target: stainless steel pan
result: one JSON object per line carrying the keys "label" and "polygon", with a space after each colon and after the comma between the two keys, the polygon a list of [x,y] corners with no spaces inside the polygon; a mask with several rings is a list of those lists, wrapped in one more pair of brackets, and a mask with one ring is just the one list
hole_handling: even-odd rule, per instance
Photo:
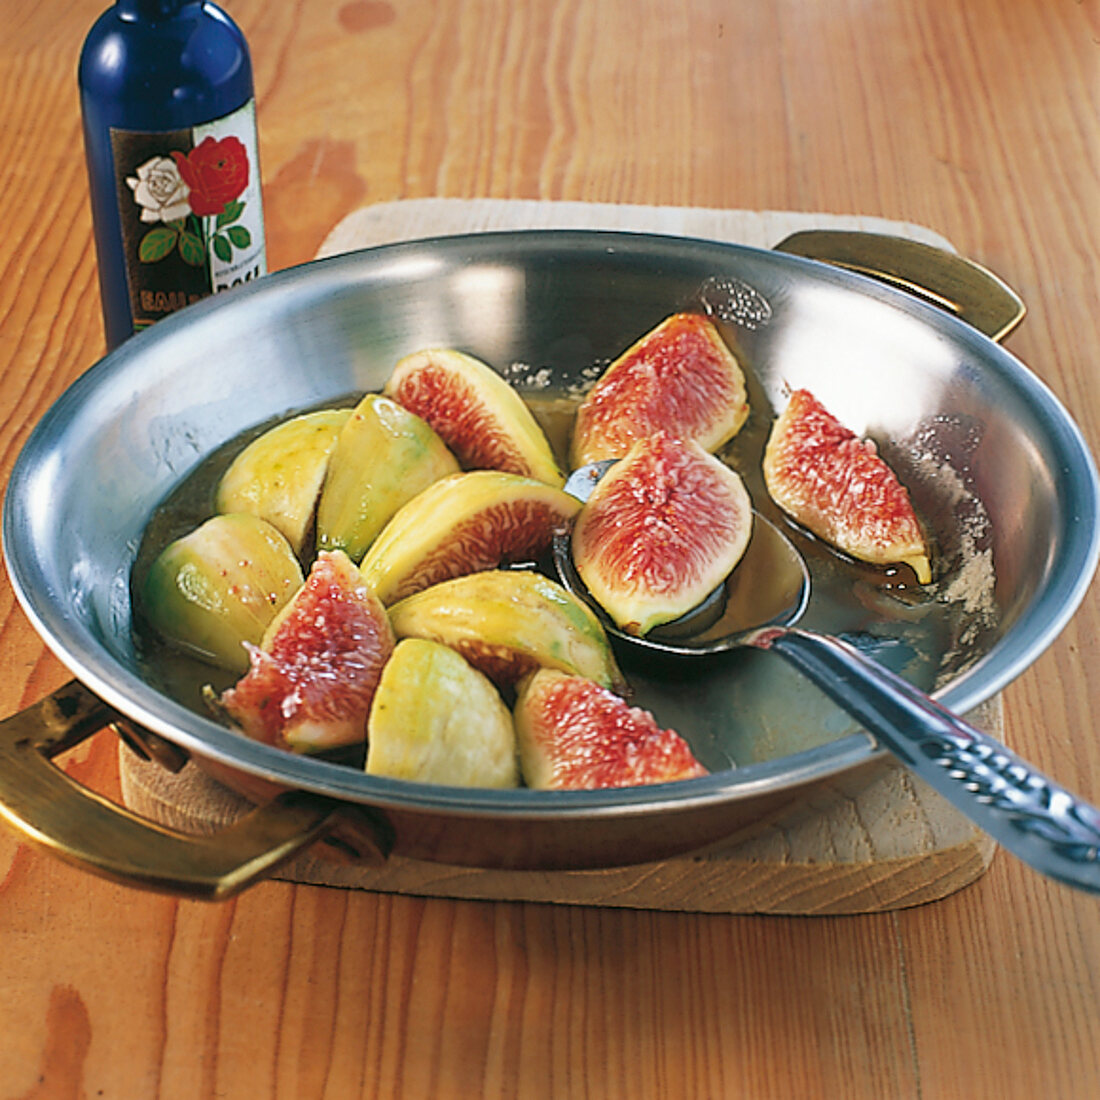
{"label": "stainless steel pan", "polygon": [[[1000,691],[1049,645],[1075,610],[1094,572],[1098,551],[1096,470],[1076,426],[1044,384],[995,342],[1022,316],[1017,300],[988,272],[919,245],[860,235],[805,235],[772,252],[677,238],[572,231],[489,234],[388,246],[303,266],[193,307],[124,344],[80,378],[39,422],[16,463],[4,503],[4,551],[17,597],[39,633],[76,677],[63,691],[5,722],[0,733],[0,815],[57,854],[126,881],[203,896],[233,893],[323,833],[365,859],[393,852],[424,859],[498,867],[593,867],[663,858],[730,837],[843,770],[881,767],[882,753],[845,716],[768,654],[729,654],[698,672],[646,665],[626,667],[642,701],[689,738],[713,774],[682,784],[596,792],[472,791],[378,779],[341,764],[297,757],[244,739],[160,687],[137,651],[132,630],[131,573],[150,515],[172,487],[223,442],[272,418],[380,387],[399,356],[430,345],[459,347],[494,365],[522,387],[575,390],[640,334],[676,308],[707,308],[747,364],[754,413],[729,455],[766,509],[758,468],[763,437],[786,388],[807,385],[853,429],[877,438],[936,532],[938,575],[931,596],[918,596],[810,546],[816,593],[807,623],[846,633],[955,711],[967,712]],[[239,789],[270,802],[216,839],[194,840],[150,826],[74,785],[49,761],[57,752],[111,721],[158,754],[188,758]],[[919,297],[802,255],[823,251],[847,269],[872,269],[897,284],[920,284]],[[959,307],[977,327],[939,306]]]}

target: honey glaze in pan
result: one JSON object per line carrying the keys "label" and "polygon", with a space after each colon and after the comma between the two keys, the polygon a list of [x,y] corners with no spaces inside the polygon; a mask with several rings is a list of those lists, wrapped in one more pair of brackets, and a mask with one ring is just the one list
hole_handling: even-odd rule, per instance
{"label": "honey glaze in pan", "polygon": [[[880,568],[845,557],[790,521],[771,501],[764,487],[760,463],[775,411],[749,374],[751,415],[739,434],[719,455],[743,477],[757,510],[785,531],[808,561],[813,596],[801,623],[808,629],[841,636],[927,692],[961,673],[985,652],[984,642],[996,625],[988,518],[965,476],[966,429],[944,418],[926,426],[906,445],[879,439],[880,450],[909,489],[933,548],[934,580],[921,588],[907,566]],[[633,702],[653,712],[660,724],[677,729],[709,771],[775,758],[806,747],[809,730],[821,744],[849,734],[857,727],[818,692],[765,652],[735,651],[702,659],[658,659],[617,646],[616,657],[633,690]],[[236,675],[206,664],[164,643],[146,623],[138,597],[147,568],[165,545],[212,516],[217,482],[237,453],[276,421],[257,426],[213,451],[170,493],[148,523],[131,578],[134,601],[134,641],[142,673],[154,687],[199,713],[208,713],[201,694],[205,684],[219,692],[235,681]],[[522,393],[562,462],[567,452],[573,417],[582,394],[542,386]],[[324,403],[326,407],[355,404],[360,394]],[[350,753],[339,759],[358,765],[361,754]],[[547,562],[534,564],[553,575]]]}

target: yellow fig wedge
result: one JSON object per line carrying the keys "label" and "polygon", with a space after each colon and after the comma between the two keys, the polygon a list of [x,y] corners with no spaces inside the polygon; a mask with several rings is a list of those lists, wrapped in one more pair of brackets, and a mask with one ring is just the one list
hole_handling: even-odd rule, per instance
{"label": "yellow fig wedge", "polygon": [[258,645],[273,618],[295,595],[303,583],[301,568],[286,537],[267,521],[246,512],[214,516],[188,534],[170,543],[153,562],[141,588],[141,606],[148,621],[165,639],[210,664],[241,672],[250,665],[246,644]]}
{"label": "yellow fig wedge", "polygon": [[565,528],[580,506],[578,501],[561,489],[530,478],[497,471],[484,470],[455,474],[437,481],[400,508],[374,542],[360,565],[364,578],[386,605],[453,577],[495,568],[502,564],[533,561],[547,548],[555,531]]}
{"label": "yellow fig wedge", "polygon": [[341,550],[358,563],[380,531],[400,507],[438,479],[460,470],[455,458],[427,422],[380,394],[368,394],[355,408],[339,433],[328,467],[317,510],[317,546],[319,550]]}
{"label": "yellow fig wedge", "polygon": [[284,534],[297,554],[302,553],[337,435],[350,415],[349,409],[326,409],[293,417],[264,432],[240,452],[223,475],[216,490],[216,510],[220,513],[249,513],[266,520]]}
{"label": "yellow fig wedge", "polygon": [[530,477],[560,487],[565,480],[544,432],[518,393],[492,367],[469,355],[449,349],[427,349],[401,358],[384,388],[384,393],[429,422],[454,453],[464,469],[495,469]]}
{"label": "yellow fig wedge", "polygon": [[520,785],[513,719],[494,685],[452,648],[431,641],[409,637],[399,642],[383,670],[371,707],[368,725],[368,752],[365,768],[368,774],[405,780],[465,787],[508,788]]}
{"label": "yellow fig wedge", "polygon": [[490,571],[463,576],[428,588],[393,605],[389,614],[397,638],[422,637],[454,648],[498,685],[510,685],[527,673],[544,666],[586,677],[619,692],[625,686],[602,626],[591,609],[563,588],[539,573],[523,571]]}

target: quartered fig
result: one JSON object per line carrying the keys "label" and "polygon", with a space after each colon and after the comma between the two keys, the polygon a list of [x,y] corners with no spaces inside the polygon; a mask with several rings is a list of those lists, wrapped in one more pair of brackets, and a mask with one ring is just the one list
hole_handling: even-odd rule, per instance
{"label": "quartered fig", "polygon": [[696,313],[673,314],[631,346],[606,369],[578,408],[571,445],[571,463],[574,468],[604,459],[623,457],[635,442],[659,430],[697,442],[706,450],[714,452],[738,432],[749,413],[744,375],[737,360],[710,319]]}
{"label": "quartered fig", "polygon": [[794,390],[787,406],[773,426],[764,455],[763,469],[766,487],[776,503],[796,521],[822,539],[855,558],[878,565],[905,563],[912,568],[920,584],[930,583],[931,571],[927,545],[908,493],[886,462],[879,456],[873,442],[860,439],[825,408],[807,389]]}
{"label": "quartered fig", "polygon": [[402,505],[438,479],[460,469],[455,458],[428,423],[390,399],[377,394],[369,394],[360,401],[341,430],[330,459],[317,510],[317,546],[319,550],[342,550],[357,563],[387,522]]}
{"label": "quartered fig", "polygon": [[572,537],[572,553],[576,569],[590,593],[620,629],[638,636],[684,615],[722,583],[743,556],[752,531],[752,508],[750,496],[736,473],[696,443],[682,440],[660,431],[635,443],[622,460],[614,464],[597,484],[577,518]]}
{"label": "quartered fig", "polygon": [[524,571],[488,571],[452,579],[415,594],[390,607],[390,618],[397,638],[421,637],[451,646],[498,685],[509,685],[536,668],[549,667],[583,675],[617,691],[625,687],[605,633],[594,613],[581,601],[541,574]]}
{"label": "quartered fig", "polygon": [[221,513],[244,512],[255,514],[268,521],[285,535],[296,553],[301,554],[314,517],[317,501],[337,436],[350,414],[349,409],[327,409],[293,417],[266,431],[242,450],[222,476],[216,491],[216,510]]}
{"label": "quartered fig", "polygon": [[521,683],[514,710],[516,734],[523,777],[528,787],[543,789],[596,789],[668,782],[698,777],[707,774],[684,739],[672,730],[661,729],[650,712],[629,705],[625,700],[585,678],[543,668]]}
{"label": "quartered fig", "polygon": [[427,420],[452,450],[464,469],[497,469],[560,486],[565,482],[544,432],[517,392],[492,368],[470,355],[447,349],[427,349],[400,359],[383,390],[406,408]]}
{"label": "quartered fig", "polygon": [[367,773],[398,779],[467,787],[506,788],[520,785],[512,716],[493,684],[453,649],[428,640],[409,638],[399,642],[385,667],[372,703],[368,725]]}
{"label": "quartered fig", "polygon": [[270,625],[259,647],[250,647],[251,667],[246,675],[218,698],[218,706],[247,737],[298,752],[313,752],[362,742],[365,738],[368,713],[383,667],[396,644],[385,610],[345,554],[338,552],[320,552],[304,585]]}
{"label": "quartered fig", "polygon": [[246,512],[215,516],[187,535],[172,542],[156,557],[142,586],[142,605],[148,621],[163,637],[208,662],[235,671],[243,671],[249,664],[245,643],[259,644],[268,625],[301,586],[303,579],[298,561],[286,537],[266,521]]}
{"label": "quartered fig", "polygon": [[500,565],[534,560],[547,548],[555,531],[565,528],[579,507],[579,501],[562,490],[531,478],[501,472],[484,470],[452,475],[433,484],[404,505],[384,528],[360,565],[365,578],[386,605],[453,577],[494,568]]}

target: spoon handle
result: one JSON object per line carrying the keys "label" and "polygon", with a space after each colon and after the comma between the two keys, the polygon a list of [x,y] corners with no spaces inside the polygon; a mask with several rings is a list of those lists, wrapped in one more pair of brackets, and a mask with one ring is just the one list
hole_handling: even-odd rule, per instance
{"label": "spoon handle", "polygon": [[1100,812],[1043,775],[989,735],[972,726],[893,673],[836,638],[796,629],[763,630],[751,644],[780,654],[861,724],[906,766],[1014,854],[1035,869],[1067,885],[1100,895]]}

